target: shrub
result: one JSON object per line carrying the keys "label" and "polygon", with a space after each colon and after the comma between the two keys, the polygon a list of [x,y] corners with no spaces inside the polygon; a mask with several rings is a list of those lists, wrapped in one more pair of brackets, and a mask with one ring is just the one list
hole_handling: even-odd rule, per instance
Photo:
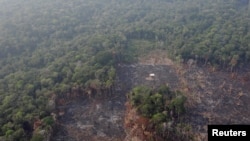
{"label": "shrub", "polygon": [[37,133],[33,134],[33,135],[30,141],[43,141],[44,139],[45,138],[41,135]]}

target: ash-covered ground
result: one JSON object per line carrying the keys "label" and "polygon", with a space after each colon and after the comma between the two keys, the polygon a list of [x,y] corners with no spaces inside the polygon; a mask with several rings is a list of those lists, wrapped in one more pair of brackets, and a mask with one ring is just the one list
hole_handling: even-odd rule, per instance
{"label": "ash-covered ground", "polygon": [[212,71],[207,68],[203,68],[194,66],[182,68],[182,73],[179,77],[183,80],[181,84],[188,98],[188,111],[187,120],[193,127],[194,132],[200,137],[196,140],[207,140],[207,125],[210,124],[225,124],[223,125],[232,124],[250,124],[250,94],[249,96],[250,88],[250,76],[249,71],[239,72]]}
{"label": "ash-covered ground", "polygon": [[[115,86],[115,91],[113,94],[109,95],[98,96],[90,99],[85,97],[80,97],[71,101],[66,105],[57,107],[58,110],[64,112],[64,115],[58,118],[58,126],[53,138],[54,141],[95,141],[99,140],[112,141],[119,141],[124,139],[125,133],[123,127],[125,109],[126,95],[134,86],[141,85],[146,85],[151,87],[155,87],[159,86],[163,84],[175,88],[178,86],[178,79],[171,67],[164,65],[147,65],[136,64],[132,65],[119,65],[117,68],[117,78]],[[150,78],[149,74],[154,74],[154,77]]]}
{"label": "ash-covered ground", "polygon": [[[194,65],[188,66],[181,66],[177,67],[172,64],[174,63],[159,63],[152,61],[155,63],[141,63],[129,65],[117,65],[117,78],[115,86],[115,90],[113,94],[100,96],[91,99],[82,97],[72,101],[66,105],[58,108],[66,113],[64,115],[58,118],[58,127],[54,135],[53,141],[99,141],[103,140],[108,141],[123,141],[125,136],[124,123],[124,119],[126,95],[133,87],[140,85],[146,85],[154,88],[163,85],[168,85],[171,89],[183,91],[187,97],[187,112],[185,122],[191,125],[196,140],[199,141],[207,140],[207,124],[250,124],[250,98],[249,94],[250,90],[250,75],[249,71],[238,73],[211,71],[207,68],[198,67]],[[150,74],[154,74],[154,76],[150,78]]]}

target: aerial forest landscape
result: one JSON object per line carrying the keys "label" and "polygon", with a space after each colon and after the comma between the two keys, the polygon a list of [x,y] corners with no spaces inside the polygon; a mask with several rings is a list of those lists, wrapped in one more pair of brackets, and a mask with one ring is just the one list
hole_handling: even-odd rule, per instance
{"label": "aerial forest landscape", "polygon": [[250,0],[0,0],[0,141],[208,141],[207,125],[216,124],[226,125],[233,124],[250,125]]}

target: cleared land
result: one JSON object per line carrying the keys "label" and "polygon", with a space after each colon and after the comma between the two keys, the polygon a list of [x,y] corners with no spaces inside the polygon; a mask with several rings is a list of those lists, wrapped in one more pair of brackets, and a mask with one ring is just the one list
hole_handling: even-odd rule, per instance
{"label": "cleared land", "polygon": [[[100,140],[119,141],[124,140],[125,134],[123,127],[126,97],[126,93],[133,87],[139,85],[146,85],[152,87],[156,87],[162,85],[166,85],[175,90],[179,89],[185,93],[188,98],[187,109],[186,123],[192,125],[196,140],[206,140],[206,124],[250,124],[250,97],[249,95],[250,75],[249,71],[234,73],[229,72],[213,71],[208,68],[203,68],[192,65],[187,65],[177,66],[170,60],[160,54],[154,55],[147,56],[137,64],[127,65],[117,65],[117,77],[115,91],[112,95],[98,96],[95,98],[90,99],[86,97],[82,97],[72,101],[63,107],[57,107],[66,113],[58,119],[58,130],[55,134],[54,139],[56,141],[91,141]],[[150,74],[154,74],[153,78]]]}

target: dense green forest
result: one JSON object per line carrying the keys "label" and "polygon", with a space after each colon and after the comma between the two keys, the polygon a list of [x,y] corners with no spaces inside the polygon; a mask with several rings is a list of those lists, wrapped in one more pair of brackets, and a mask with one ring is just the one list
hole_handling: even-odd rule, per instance
{"label": "dense green forest", "polygon": [[137,57],[155,49],[167,50],[171,59],[185,63],[191,58],[201,65],[208,65],[227,70],[234,71],[249,65],[250,57],[250,35],[249,31],[250,15],[250,5],[249,0],[147,0],[53,0],[0,0],[0,100],[0,136],[8,140],[24,141],[29,140],[38,140],[42,138],[33,133],[33,123],[40,119],[43,123],[42,130],[50,130],[53,125],[53,120],[51,116],[54,106],[50,101],[54,95],[59,97],[76,89],[86,90],[91,89],[95,94],[111,88],[114,82],[117,64],[126,63],[133,63],[137,61]]}

